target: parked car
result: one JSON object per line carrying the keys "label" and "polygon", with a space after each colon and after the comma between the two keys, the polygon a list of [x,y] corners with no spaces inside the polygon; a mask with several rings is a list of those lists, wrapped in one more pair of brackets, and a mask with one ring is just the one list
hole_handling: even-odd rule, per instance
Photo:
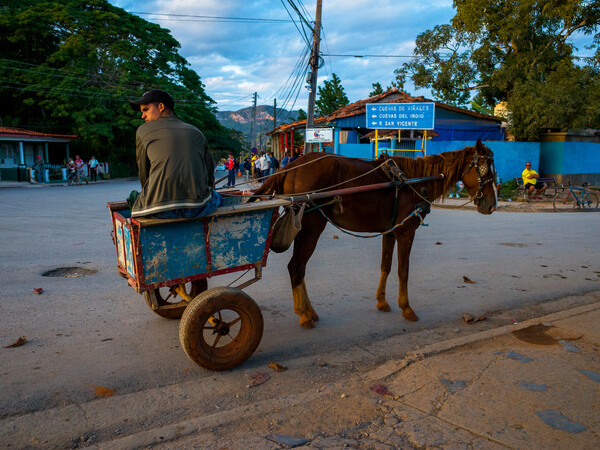
{"label": "parked car", "polygon": [[223,164],[218,164],[217,166],[216,164],[215,170],[218,171],[225,171],[226,169],[225,170],[225,165]]}

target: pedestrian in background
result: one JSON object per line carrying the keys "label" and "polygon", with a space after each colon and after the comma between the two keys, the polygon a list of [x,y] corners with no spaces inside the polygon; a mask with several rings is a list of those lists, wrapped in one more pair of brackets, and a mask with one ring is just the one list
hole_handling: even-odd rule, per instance
{"label": "pedestrian in background", "polygon": [[44,161],[40,155],[38,155],[36,160],[34,164],[34,167],[36,171],[36,178],[39,184],[44,182],[44,173],[45,169],[44,165]]}
{"label": "pedestrian in background", "polygon": [[254,181],[258,178],[260,177],[259,156],[255,153],[252,154],[251,160],[252,180]]}
{"label": "pedestrian in background", "polygon": [[76,155],[75,160],[74,162],[76,167],[77,173],[77,178],[80,183],[81,183],[83,178],[85,178],[86,183],[86,185],[88,181],[84,173],[84,162],[80,157],[79,155]]}
{"label": "pedestrian in background", "polygon": [[242,169],[244,170],[245,180],[243,181],[249,181],[250,177],[250,173],[252,169],[252,166],[249,158],[247,156],[244,160],[244,161],[242,164]]}
{"label": "pedestrian in background", "polygon": [[261,178],[262,178],[261,182],[265,182],[263,181],[269,176],[270,164],[270,159],[267,154],[263,151],[261,151],[261,156],[259,160],[260,173]]}
{"label": "pedestrian in background", "polygon": [[270,161],[270,174],[274,174],[279,168],[279,162],[272,152],[269,153]]}
{"label": "pedestrian in background", "polygon": [[93,155],[92,156],[88,164],[88,165],[90,172],[90,177],[92,182],[96,182],[97,180],[97,176],[98,162]]}
{"label": "pedestrian in background", "polygon": [[236,182],[235,175],[236,177],[236,165],[233,153],[230,153],[225,165],[228,171],[228,178],[227,187],[231,187],[235,186]]}
{"label": "pedestrian in background", "polygon": [[290,163],[289,153],[287,150],[284,152],[284,156],[281,161],[281,166],[282,168],[286,166],[286,165]]}

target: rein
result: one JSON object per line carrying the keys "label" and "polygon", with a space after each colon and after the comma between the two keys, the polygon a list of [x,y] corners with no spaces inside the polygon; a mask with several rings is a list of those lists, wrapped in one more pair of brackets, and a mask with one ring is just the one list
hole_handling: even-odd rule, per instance
{"label": "rein", "polygon": [[420,203],[421,206],[417,206],[403,221],[398,224],[383,232],[370,235],[363,235],[354,233],[346,230],[336,225],[320,208],[316,208],[328,222],[340,231],[351,236],[361,238],[374,238],[382,236],[390,233],[402,226],[413,216],[418,217],[421,225],[428,226],[428,225],[424,223],[424,218],[420,215],[424,213],[426,214],[430,212],[429,205]]}

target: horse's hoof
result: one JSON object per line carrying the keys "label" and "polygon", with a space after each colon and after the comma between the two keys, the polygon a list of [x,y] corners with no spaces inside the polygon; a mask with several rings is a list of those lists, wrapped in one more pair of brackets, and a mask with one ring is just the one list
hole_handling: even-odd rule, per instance
{"label": "horse's hoof", "polygon": [[312,319],[309,319],[305,320],[300,320],[300,325],[305,329],[311,329],[315,327],[314,321]]}
{"label": "horse's hoof", "polygon": [[377,304],[377,308],[379,311],[386,312],[390,312],[391,310],[391,308],[387,302],[388,301],[383,301],[385,302],[378,302]]}
{"label": "horse's hoof", "polygon": [[403,317],[407,320],[412,322],[417,321],[418,321],[418,317],[411,308],[406,308],[402,313]]}
{"label": "horse's hoof", "polygon": [[319,317],[317,313],[313,311],[310,314],[311,319],[316,322],[317,321],[319,321]]}

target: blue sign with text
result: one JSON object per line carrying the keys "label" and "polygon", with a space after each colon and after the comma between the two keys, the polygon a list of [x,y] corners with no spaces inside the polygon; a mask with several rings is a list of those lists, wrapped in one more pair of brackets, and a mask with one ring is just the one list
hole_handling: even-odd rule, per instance
{"label": "blue sign with text", "polygon": [[425,103],[384,103],[366,104],[366,127],[370,129],[404,129],[427,130],[433,130],[435,122],[435,103],[431,102]]}

